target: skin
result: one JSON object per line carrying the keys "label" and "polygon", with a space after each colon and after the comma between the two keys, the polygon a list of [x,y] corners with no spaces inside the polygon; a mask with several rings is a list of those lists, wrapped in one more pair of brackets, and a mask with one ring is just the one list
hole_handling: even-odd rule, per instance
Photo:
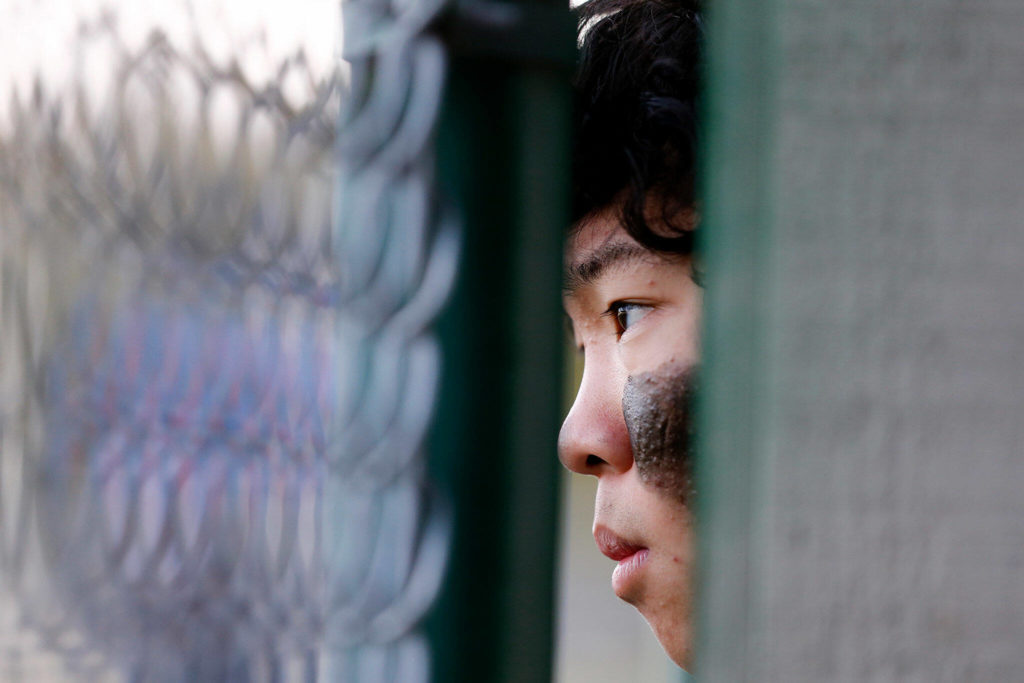
{"label": "skin", "polygon": [[652,371],[630,375],[626,383],[622,400],[623,412],[637,469],[644,483],[658,488],[687,505],[693,498],[692,467],[693,463],[694,427],[692,412],[696,390],[696,367],[675,363],[667,363]]}
{"label": "skin", "polygon": [[563,300],[578,348],[584,355],[584,372],[578,394],[559,434],[559,458],[570,471],[598,477],[594,524],[595,539],[604,554],[615,556],[637,550],[635,555],[618,563],[612,582],[617,596],[639,609],[670,658],[685,669],[691,665],[693,632],[694,519],[687,505],[690,489],[687,442],[690,428],[685,413],[699,356],[699,326],[702,292],[692,279],[692,263],[686,258],[656,255],[637,244],[618,223],[616,211],[609,209],[587,220],[568,241],[566,256],[567,284]]}

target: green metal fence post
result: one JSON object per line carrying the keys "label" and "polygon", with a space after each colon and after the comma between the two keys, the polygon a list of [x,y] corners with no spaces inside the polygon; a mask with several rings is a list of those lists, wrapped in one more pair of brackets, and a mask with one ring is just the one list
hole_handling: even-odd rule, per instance
{"label": "green metal fence post", "polygon": [[445,29],[453,52],[438,142],[440,181],[445,195],[456,203],[463,223],[464,241],[460,275],[450,304],[439,325],[445,352],[444,380],[431,449],[433,476],[447,489],[455,505],[455,523],[451,565],[446,585],[428,623],[435,655],[434,681],[546,681],[551,679],[555,545],[558,509],[555,441],[558,427],[561,368],[559,283],[561,245],[568,209],[569,73],[573,52],[573,26],[566,6],[485,5],[457,8]]}

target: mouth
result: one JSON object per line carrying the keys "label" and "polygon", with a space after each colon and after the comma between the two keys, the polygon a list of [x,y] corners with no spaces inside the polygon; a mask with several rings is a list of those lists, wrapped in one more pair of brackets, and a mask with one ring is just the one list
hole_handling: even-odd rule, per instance
{"label": "mouth", "polygon": [[594,530],[594,537],[599,549],[604,555],[617,562],[612,575],[612,588],[616,595],[626,601],[634,592],[634,588],[641,570],[648,558],[650,552],[647,547],[633,543],[624,539],[605,527],[597,526]]}

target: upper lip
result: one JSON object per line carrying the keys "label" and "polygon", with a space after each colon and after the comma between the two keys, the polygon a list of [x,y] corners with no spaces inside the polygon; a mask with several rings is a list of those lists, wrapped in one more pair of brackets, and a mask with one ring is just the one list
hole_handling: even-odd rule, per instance
{"label": "upper lip", "polygon": [[594,529],[594,537],[600,551],[612,560],[619,561],[628,557],[645,548],[645,546],[639,545],[626,540],[616,534],[606,527],[597,524]]}

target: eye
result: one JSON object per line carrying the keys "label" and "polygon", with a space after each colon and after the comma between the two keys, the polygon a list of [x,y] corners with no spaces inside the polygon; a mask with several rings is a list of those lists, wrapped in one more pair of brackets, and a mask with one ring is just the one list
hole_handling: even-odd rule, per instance
{"label": "eye", "polygon": [[609,313],[613,314],[616,320],[620,335],[627,331],[632,325],[638,322],[651,310],[651,306],[642,304],[626,302],[614,302],[609,309]]}

